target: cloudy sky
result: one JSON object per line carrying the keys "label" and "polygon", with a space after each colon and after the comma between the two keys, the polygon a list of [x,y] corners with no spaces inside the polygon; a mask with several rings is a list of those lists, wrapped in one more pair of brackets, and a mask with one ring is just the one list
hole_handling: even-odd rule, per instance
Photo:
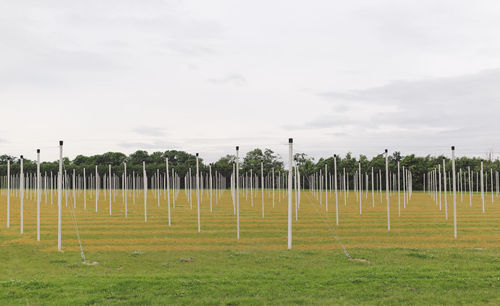
{"label": "cloudy sky", "polygon": [[372,156],[387,149],[422,155],[448,153],[451,145],[456,145],[458,155],[483,155],[489,151],[500,152],[500,1],[399,1],[258,1],[129,1],[10,1],[0,1],[0,152],[34,158],[36,148],[41,148],[43,159],[56,159],[58,139],[65,140],[65,155],[96,154],[110,151],[133,152],[139,148],[151,151],[175,149],[197,152],[208,161],[232,152],[238,144],[243,152],[256,147],[268,147],[286,156],[287,138],[294,137],[296,150],[316,157],[350,152]]}

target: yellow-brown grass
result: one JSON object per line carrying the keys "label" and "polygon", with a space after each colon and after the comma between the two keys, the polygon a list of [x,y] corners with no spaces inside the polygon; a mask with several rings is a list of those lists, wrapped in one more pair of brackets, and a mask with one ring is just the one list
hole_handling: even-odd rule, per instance
{"label": "yellow-brown grass", "polygon": [[[191,210],[184,191],[180,192],[174,209],[171,202],[172,227],[168,227],[167,202],[162,191],[159,207],[151,191],[148,195],[148,222],[144,223],[144,205],[142,194],[137,194],[134,205],[131,191],[128,196],[128,219],[124,215],[124,206],[121,191],[117,191],[112,207],[113,216],[109,216],[109,197],[106,201],[101,193],[97,214],[95,210],[95,199],[87,195],[87,209],[84,210],[83,193],[78,191],[77,206],[74,210],[84,250],[94,251],[177,250],[264,249],[268,250],[283,249],[287,248],[287,201],[275,194],[275,205],[273,209],[271,192],[265,191],[265,219],[261,215],[261,193],[257,191],[253,208],[243,189],[240,195],[240,240],[236,240],[236,222],[230,192],[226,190],[217,205],[213,197],[213,213],[209,209],[209,194],[205,191],[201,205],[201,233],[197,232],[196,197]],[[482,213],[480,195],[473,195],[472,207],[469,206],[469,197],[464,195],[464,202],[457,198],[458,239],[453,239],[453,198],[448,194],[448,220],[445,220],[444,205],[444,194],[442,200],[442,209],[426,194],[416,192],[405,209],[401,200],[401,216],[398,216],[398,194],[390,194],[391,231],[387,231],[387,216],[385,194],[381,203],[379,194],[375,194],[375,207],[372,207],[371,193],[362,197],[363,214],[359,215],[359,205],[353,192],[349,194],[347,206],[344,206],[343,194],[339,192],[339,226],[335,226],[335,198],[333,192],[328,199],[329,212],[326,212],[324,197],[322,206],[311,192],[302,192],[298,221],[295,220],[295,206],[293,220],[293,248],[315,250],[340,248],[337,238],[348,248],[395,248],[500,247],[500,197],[495,197],[495,203],[491,203],[491,194],[485,198],[486,212]],[[20,235],[20,202],[18,197],[11,196],[11,227],[6,229],[6,196],[3,190],[0,199],[0,235],[7,237],[4,243],[39,244],[47,251],[57,250],[57,200],[54,192],[54,204],[46,203],[43,195],[41,203],[41,242],[36,242],[36,200],[24,200],[24,234]],[[79,248],[71,213],[73,209],[73,199],[70,191],[67,206],[63,197],[63,224],[63,249],[75,251]]]}

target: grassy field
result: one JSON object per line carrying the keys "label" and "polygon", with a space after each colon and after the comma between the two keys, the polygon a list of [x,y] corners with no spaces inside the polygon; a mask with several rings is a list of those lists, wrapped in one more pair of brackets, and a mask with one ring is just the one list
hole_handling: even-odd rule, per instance
{"label": "grassy field", "polygon": [[[67,208],[63,199],[63,252],[57,252],[57,214],[55,192],[53,205],[42,196],[41,241],[36,242],[36,208],[34,199],[26,198],[24,208],[24,235],[19,233],[19,198],[11,198],[11,227],[6,229],[5,194],[0,195],[0,304],[92,304],[97,303],[174,304],[367,304],[388,303],[429,304],[456,303],[471,304],[500,304],[500,197],[491,204],[491,195],[486,196],[486,213],[482,213],[480,197],[474,194],[471,207],[468,196],[457,197],[458,239],[453,238],[452,197],[448,197],[449,219],[445,220],[443,197],[441,211],[427,194],[415,193],[405,209],[401,199],[401,213],[399,217],[397,195],[391,195],[391,231],[387,232],[387,217],[385,195],[376,194],[373,208],[371,193],[362,196],[362,216],[354,193],[350,193],[345,207],[343,194],[339,194],[340,225],[335,227],[335,198],[331,194],[328,199],[329,211],[326,212],[324,195],[321,202],[308,192],[303,192],[297,222],[294,215],[293,250],[287,250],[287,232],[286,201],[276,193],[274,209],[270,192],[265,193],[265,218],[262,218],[261,193],[257,192],[252,205],[244,190],[240,196],[241,216],[241,239],[236,241],[236,225],[230,193],[226,191],[218,202],[213,199],[213,213],[209,209],[209,196],[205,192],[201,206],[201,233],[197,232],[196,198],[192,210],[182,190],[172,211],[172,227],[167,224],[167,203],[162,193],[159,204],[151,192],[148,196],[148,223],[144,222],[143,196],[138,194],[133,204],[132,193],[128,195],[129,215],[125,220],[121,191],[117,193],[109,216],[109,198],[105,201],[102,194],[95,213],[95,200],[87,193],[87,210],[83,206],[83,193],[79,194],[75,210],[70,192]],[[85,257],[96,265],[82,265],[71,211],[76,215]],[[344,253],[339,242],[345,246],[351,260]]]}

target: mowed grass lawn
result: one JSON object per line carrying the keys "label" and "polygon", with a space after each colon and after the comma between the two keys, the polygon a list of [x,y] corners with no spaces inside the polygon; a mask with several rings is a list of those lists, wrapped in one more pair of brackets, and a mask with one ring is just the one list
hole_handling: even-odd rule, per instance
{"label": "mowed grass lawn", "polygon": [[[182,190],[171,210],[172,226],[168,227],[167,203],[162,192],[159,205],[152,192],[148,193],[148,223],[144,222],[143,194],[137,193],[134,204],[132,192],[128,196],[129,216],[125,219],[122,192],[116,192],[112,204],[112,216],[109,215],[109,195],[105,201],[102,192],[95,213],[95,195],[87,194],[87,207],[85,211],[82,192],[78,193],[75,210],[71,191],[68,195],[68,208],[63,198],[63,252],[57,252],[57,199],[50,205],[50,195],[42,195],[41,214],[41,242],[36,242],[36,203],[27,196],[24,205],[24,234],[19,234],[19,198],[11,197],[11,228],[6,228],[6,195],[0,195],[0,304],[233,304],[444,304],[500,304],[500,197],[486,195],[484,215],[480,198],[475,194],[470,207],[468,194],[457,198],[458,239],[453,238],[453,199],[448,195],[448,221],[445,217],[443,197],[442,209],[426,194],[415,192],[405,209],[401,198],[401,213],[398,217],[398,195],[391,194],[391,231],[387,232],[387,216],[385,194],[375,193],[373,204],[371,193],[361,195],[362,214],[359,213],[359,202],[351,191],[344,206],[344,195],[339,193],[339,226],[335,225],[335,194],[328,194],[328,213],[323,193],[321,201],[309,192],[302,192],[297,222],[294,215],[293,250],[287,250],[287,214],[286,201],[275,193],[275,208],[272,207],[272,192],[265,192],[265,217],[262,218],[261,192],[256,193],[251,207],[250,195],[243,191],[240,196],[241,214],[241,239],[236,241],[236,224],[230,192],[226,191],[217,202],[213,196],[213,208],[211,213],[208,193],[204,193],[201,205],[201,232],[197,233],[197,215],[195,194],[191,206]],[[96,265],[83,265],[71,212],[76,216],[86,259]],[[351,259],[344,254],[339,242],[344,245]]]}

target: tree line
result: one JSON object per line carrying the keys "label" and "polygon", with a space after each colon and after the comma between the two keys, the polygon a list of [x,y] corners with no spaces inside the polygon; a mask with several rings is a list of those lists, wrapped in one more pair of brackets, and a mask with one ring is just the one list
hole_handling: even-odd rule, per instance
{"label": "tree line", "polygon": [[[143,150],[139,150],[129,155],[118,152],[109,152],[102,154],[90,156],[78,155],[72,161],[68,157],[63,158],[63,167],[69,173],[75,172],[82,176],[84,167],[87,174],[94,173],[96,165],[100,176],[108,173],[110,164],[114,174],[121,175],[124,170],[124,163],[127,162],[127,172],[142,174],[142,163],[145,162],[147,175],[150,176],[156,173],[158,168],[163,175],[165,171],[165,159],[169,158],[169,169],[173,169],[178,175],[182,177],[189,173],[191,167],[193,176],[196,168],[196,156],[183,151],[173,150],[149,153]],[[424,174],[442,164],[444,159],[447,171],[451,170],[451,159],[444,156],[432,156],[418,157],[413,154],[402,156],[400,152],[395,152],[388,157],[389,163],[389,170],[392,174],[397,172],[397,164],[399,160],[401,169],[405,168],[413,173],[413,190],[422,190]],[[261,177],[261,161],[263,165],[264,177],[272,174],[273,168],[275,174],[286,173],[285,164],[280,156],[270,149],[261,149],[257,148],[248,152],[240,161],[240,174],[251,173]],[[350,179],[352,183],[352,176],[359,168],[359,162],[361,166],[361,172],[371,174],[372,167],[375,173],[381,172],[385,176],[385,157],[383,153],[370,159],[364,155],[360,155],[358,159],[348,152],[345,156],[337,156],[337,169],[339,176],[344,170],[351,176]],[[324,170],[326,165],[328,173],[332,173],[334,168],[334,155],[316,160],[304,153],[295,153],[294,159],[304,180],[304,189],[309,187],[308,177],[313,174]],[[236,155],[227,155],[220,158],[215,163],[204,163],[202,158],[199,158],[199,168],[202,173],[207,174],[211,165],[212,174],[219,173],[229,181],[236,159]],[[456,169],[468,172],[468,167],[475,172],[480,171],[481,158],[475,157],[461,157],[456,159]],[[19,174],[20,168],[19,157],[0,155],[0,175],[7,175],[7,160],[11,160],[11,175]],[[58,161],[40,163],[41,173],[58,173]],[[500,160],[484,160],[484,171],[489,176],[491,168],[494,173],[500,170]],[[23,169],[25,173],[36,173],[36,160],[23,159]]]}

